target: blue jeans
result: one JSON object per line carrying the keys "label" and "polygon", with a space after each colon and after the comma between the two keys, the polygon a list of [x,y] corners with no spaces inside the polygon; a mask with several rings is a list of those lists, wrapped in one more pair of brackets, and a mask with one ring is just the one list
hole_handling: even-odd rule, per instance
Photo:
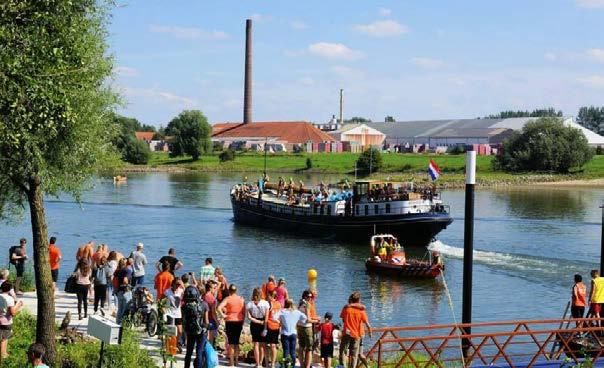
{"label": "blue jeans", "polygon": [[286,335],[281,335],[281,339],[283,351],[283,359],[287,359],[288,355],[290,358],[291,356],[292,366],[295,365],[296,359],[296,351],[297,335],[293,334],[288,336]]}
{"label": "blue jeans", "polygon": [[184,362],[184,367],[189,368],[190,366],[193,349],[195,348],[196,353],[196,357],[194,361],[194,368],[202,368],[205,362],[204,355],[204,351],[206,340],[205,334],[198,335],[187,335],[187,341],[186,352]]}
{"label": "blue jeans", "polygon": [[144,282],[144,275],[140,276],[134,276],[132,282],[132,287],[134,287],[138,285],[142,285]]}
{"label": "blue jeans", "polygon": [[128,305],[132,298],[132,294],[131,291],[123,292],[125,291],[118,291],[117,295],[118,303],[118,309],[116,317],[116,323],[121,325],[122,319],[128,307]]}

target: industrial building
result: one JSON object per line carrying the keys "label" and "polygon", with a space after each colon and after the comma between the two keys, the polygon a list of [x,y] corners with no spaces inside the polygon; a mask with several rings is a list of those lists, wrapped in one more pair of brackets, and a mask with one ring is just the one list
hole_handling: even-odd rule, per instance
{"label": "industrial building", "polygon": [[354,152],[361,151],[368,146],[382,147],[383,144],[386,138],[385,134],[364,124],[346,124],[339,129],[328,133],[335,140],[341,142],[348,142],[351,147],[350,151]]}

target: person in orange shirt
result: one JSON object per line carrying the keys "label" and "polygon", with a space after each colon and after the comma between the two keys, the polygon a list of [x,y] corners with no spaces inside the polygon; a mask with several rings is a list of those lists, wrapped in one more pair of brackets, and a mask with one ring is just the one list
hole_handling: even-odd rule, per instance
{"label": "person in orange shirt", "polygon": [[237,289],[236,285],[232,284],[229,287],[229,296],[223,299],[223,301],[218,305],[217,309],[224,318],[225,322],[225,327],[227,338],[230,366],[237,366],[239,357],[240,347],[240,338],[244,322],[245,312],[245,303],[243,297],[237,295]]}
{"label": "person in orange shirt", "polygon": [[[571,312],[572,318],[583,318],[585,310],[586,302],[586,287],[582,280],[582,275],[577,274],[573,276],[575,282],[572,289],[571,302]],[[577,321],[577,328],[581,324]]]}
{"label": "person in orange shirt", "polygon": [[56,285],[58,278],[59,273],[60,263],[62,256],[60,249],[56,245],[56,237],[50,237],[49,252],[49,256],[51,272],[53,283],[53,290],[57,291],[56,290]]}
{"label": "person in orange shirt", "polygon": [[166,261],[161,264],[162,272],[156,275],[155,280],[155,288],[157,292],[157,299],[158,301],[164,298],[164,292],[171,287],[174,277],[170,271],[170,264]]}
{"label": "person in orange shirt", "polygon": [[262,287],[262,299],[267,300],[269,293],[275,290],[276,289],[275,278],[273,275],[269,275],[267,283],[263,284]]}
{"label": "person in orange shirt", "polygon": [[278,316],[281,309],[281,304],[276,299],[276,291],[272,291],[268,293],[268,300],[270,307],[269,312],[266,316],[266,323],[267,331],[266,335],[267,351],[267,355],[270,361],[270,367],[275,367],[277,356],[277,347],[279,343],[280,323],[278,319]]}
{"label": "person in orange shirt", "polygon": [[342,366],[346,366],[346,360],[344,360],[344,354],[347,354],[348,359],[348,367],[356,367],[359,353],[360,343],[363,336],[363,323],[367,328],[368,333],[371,338],[372,331],[367,316],[364,310],[350,305],[351,304],[359,304],[361,297],[359,291],[354,291],[349,298],[349,304],[342,309],[340,316],[343,322],[343,326],[340,350],[339,355],[339,361]]}

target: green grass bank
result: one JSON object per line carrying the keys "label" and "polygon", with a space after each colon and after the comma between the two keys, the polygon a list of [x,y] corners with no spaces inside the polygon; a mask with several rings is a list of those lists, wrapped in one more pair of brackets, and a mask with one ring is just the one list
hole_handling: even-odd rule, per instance
{"label": "green grass bank", "polygon": [[[426,171],[430,159],[434,159],[443,173],[438,182],[441,186],[463,186],[465,165],[465,155],[406,154],[384,153],[382,169],[373,175],[374,179],[388,177],[394,180],[412,180],[417,181],[428,180]],[[220,162],[217,154],[205,156],[196,161],[186,157],[171,158],[167,153],[153,152],[147,165],[127,165],[122,168],[122,172],[173,171],[231,172],[261,173],[264,168],[264,156],[260,153],[245,153],[237,154],[234,161]],[[267,172],[272,173],[304,173],[354,175],[355,163],[360,154],[352,153],[302,153],[298,154],[287,153],[267,155]],[[477,156],[477,180],[479,185],[503,185],[527,183],[587,180],[604,178],[604,155],[597,155],[583,167],[568,174],[535,173],[533,172],[513,174],[495,170],[492,165],[493,156]],[[306,169],[307,157],[312,160],[312,169]]]}

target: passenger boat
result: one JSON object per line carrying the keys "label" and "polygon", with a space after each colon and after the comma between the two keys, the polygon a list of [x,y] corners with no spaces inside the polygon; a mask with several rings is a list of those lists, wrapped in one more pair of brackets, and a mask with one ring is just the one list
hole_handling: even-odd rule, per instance
{"label": "passenger boat", "polygon": [[277,230],[316,235],[334,235],[341,238],[365,239],[375,233],[389,233],[395,235],[407,246],[427,246],[435,236],[452,222],[448,207],[444,205],[434,186],[421,188],[412,183],[364,180],[351,184],[346,182],[333,185],[322,184],[314,187],[307,187],[300,183],[296,186],[291,179],[287,185],[282,178],[278,183],[265,183],[261,180],[256,184],[240,183],[231,188],[231,201],[235,223],[263,227]]}
{"label": "passenger boat", "polygon": [[371,257],[367,258],[365,263],[367,271],[399,277],[416,278],[435,278],[439,276],[444,268],[440,255],[435,252],[429,254],[428,261],[408,259],[403,248],[395,237],[389,234],[373,235],[370,242]]}

